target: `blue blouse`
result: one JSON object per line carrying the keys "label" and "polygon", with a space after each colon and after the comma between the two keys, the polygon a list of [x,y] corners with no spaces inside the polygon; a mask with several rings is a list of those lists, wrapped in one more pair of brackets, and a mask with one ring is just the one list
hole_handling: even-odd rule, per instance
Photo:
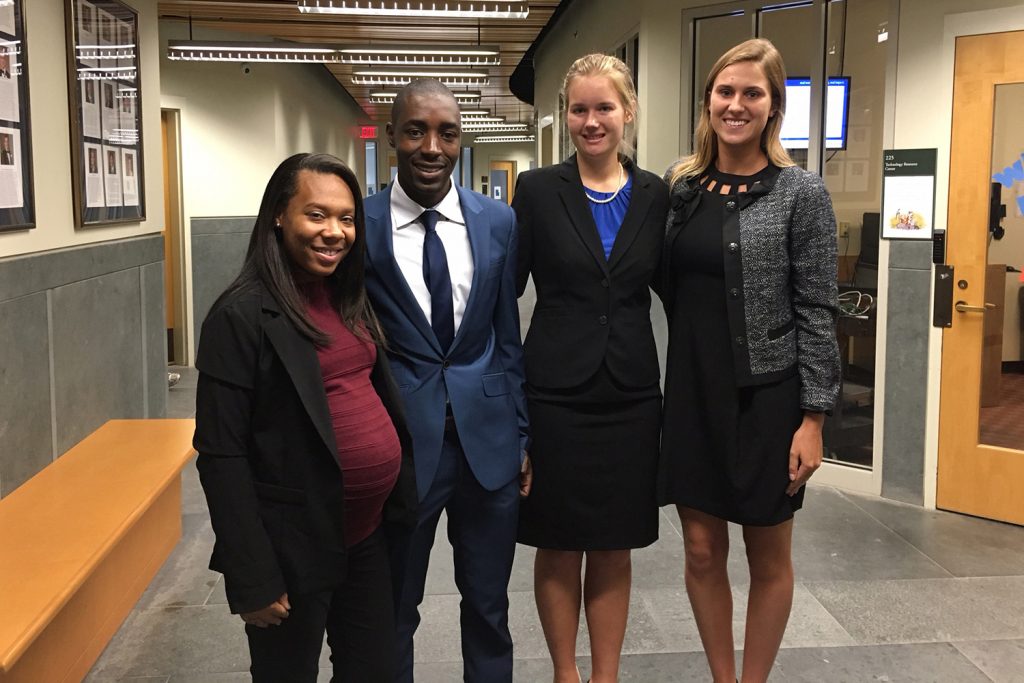
{"label": "blue blouse", "polygon": [[[605,203],[599,203],[588,201],[602,244],[606,259],[610,258],[615,239],[622,224],[630,203],[632,184],[632,175],[628,174],[626,183],[612,201]],[[586,194],[596,199],[606,199],[612,196],[615,192],[600,192],[584,187]]]}

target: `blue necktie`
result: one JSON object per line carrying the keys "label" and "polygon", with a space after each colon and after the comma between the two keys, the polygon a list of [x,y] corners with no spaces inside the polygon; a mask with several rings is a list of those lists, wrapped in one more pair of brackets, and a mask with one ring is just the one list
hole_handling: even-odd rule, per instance
{"label": "blue necktie", "polygon": [[436,232],[436,224],[440,216],[438,212],[431,209],[423,212],[419,218],[425,229],[423,257],[423,273],[431,298],[431,325],[443,351],[448,351],[454,338],[454,308],[451,282],[444,245]]}

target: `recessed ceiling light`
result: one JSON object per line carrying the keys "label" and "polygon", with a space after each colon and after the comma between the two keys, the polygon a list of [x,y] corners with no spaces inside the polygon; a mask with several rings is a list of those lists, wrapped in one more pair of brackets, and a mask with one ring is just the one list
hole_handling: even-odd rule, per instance
{"label": "recessed ceiling light", "polygon": [[417,69],[410,70],[398,69],[362,69],[354,72],[352,76],[352,83],[358,85],[382,85],[403,86],[414,80],[422,78],[433,78],[446,85],[488,85],[489,77],[487,73],[479,71],[452,71]]}
{"label": "recessed ceiling light", "polygon": [[500,64],[500,52],[498,46],[420,45],[374,45],[360,46],[344,46],[338,48],[341,63],[360,65],[409,66],[459,66],[463,67],[482,66],[494,66]]}

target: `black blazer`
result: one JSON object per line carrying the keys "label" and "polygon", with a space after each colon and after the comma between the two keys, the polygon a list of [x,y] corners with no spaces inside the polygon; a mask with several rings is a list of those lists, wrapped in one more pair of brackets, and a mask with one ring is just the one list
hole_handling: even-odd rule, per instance
{"label": "black blazer", "polygon": [[[198,453],[197,463],[216,538],[209,568],[223,573],[231,612],[238,613],[264,608],[286,592],[299,594],[333,589],[344,579],[346,565],[343,532],[343,487],[335,440],[315,346],[300,334],[264,287],[254,291],[233,295],[217,304],[204,323],[195,365],[200,371],[197,394],[196,429],[193,444]],[[413,526],[416,518],[416,495],[411,443],[385,353],[379,348],[371,380],[396,429],[403,450],[399,479],[383,511],[386,525]]]}
{"label": "black blazer", "polygon": [[526,376],[529,384],[539,388],[566,389],[579,386],[595,375],[603,361],[614,379],[626,388],[643,388],[658,384],[660,373],[650,317],[650,286],[658,269],[669,202],[668,187],[660,177],[625,162],[634,179],[630,204],[612,250],[607,259],[583,188],[575,155],[559,165],[524,172],[519,177],[513,202],[520,230],[517,285],[520,296],[531,273],[537,292],[537,301],[525,345]]}

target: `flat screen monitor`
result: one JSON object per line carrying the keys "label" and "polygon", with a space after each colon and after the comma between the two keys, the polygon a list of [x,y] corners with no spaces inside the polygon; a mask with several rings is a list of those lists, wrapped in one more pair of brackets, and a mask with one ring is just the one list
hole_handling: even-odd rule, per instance
{"label": "flat screen monitor", "polygon": [[[786,111],[781,132],[781,142],[786,149],[808,149],[810,126],[810,102],[811,80],[807,78],[788,78],[786,82]],[[827,80],[825,121],[826,149],[845,149],[847,145],[847,134],[850,82],[849,77],[832,77]]]}

